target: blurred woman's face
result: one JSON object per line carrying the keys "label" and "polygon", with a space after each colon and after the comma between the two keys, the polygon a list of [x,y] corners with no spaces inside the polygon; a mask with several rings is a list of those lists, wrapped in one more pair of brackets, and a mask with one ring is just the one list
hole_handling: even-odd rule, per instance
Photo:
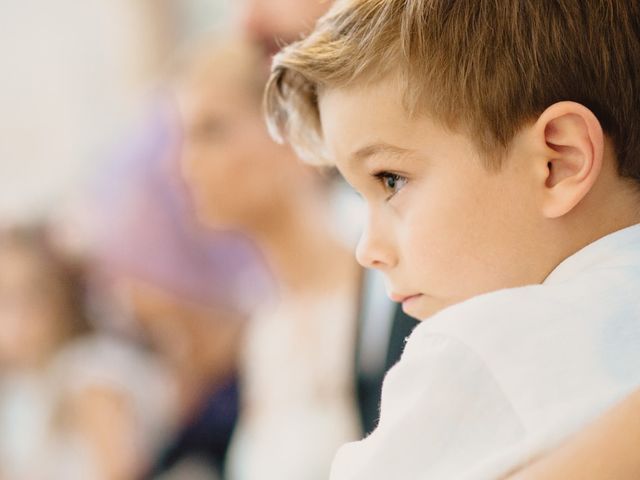
{"label": "blurred woman's face", "polygon": [[184,128],[184,143],[182,163],[183,173],[199,218],[205,224],[221,228],[253,228],[258,223],[270,220],[291,199],[296,175],[301,172],[295,158],[288,148],[275,144],[269,136],[260,112],[258,99],[252,97],[230,79],[221,78],[192,83],[185,88],[180,96],[180,105]]}

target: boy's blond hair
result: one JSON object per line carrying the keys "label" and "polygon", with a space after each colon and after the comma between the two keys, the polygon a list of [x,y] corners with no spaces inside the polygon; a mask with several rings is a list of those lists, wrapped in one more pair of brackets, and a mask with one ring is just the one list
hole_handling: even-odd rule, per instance
{"label": "boy's blond hair", "polygon": [[357,86],[396,74],[404,83],[404,106],[409,114],[428,114],[448,128],[468,134],[486,156],[488,166],[496,168],[514,135],[525,123],[532,121],[553,103],[565,100],[579,102],[593,111],[615,146],[620,174],[640,181],[640,2],[633,0],[338,0],[310,36],[285,48],[274,59],[272,74],[266,90],[265,103],[270,130],[276,139],[289,140],[306,160],[325,160],[318,106],[319,90]]}

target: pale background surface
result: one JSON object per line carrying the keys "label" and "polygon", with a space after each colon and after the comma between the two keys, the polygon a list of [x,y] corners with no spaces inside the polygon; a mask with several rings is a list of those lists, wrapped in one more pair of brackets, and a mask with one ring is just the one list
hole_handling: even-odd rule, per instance
{"label": "pale background surface", "polygon": [[0,8],[0,141],[0,224],[37,217],[54,209],[75,191],[90,175],[109,144],[122,135],[140,112],[169,58],[181,44],[203,32],[217,28],[226,17],[231,3],[227,0],[55,0],[4,0]]}

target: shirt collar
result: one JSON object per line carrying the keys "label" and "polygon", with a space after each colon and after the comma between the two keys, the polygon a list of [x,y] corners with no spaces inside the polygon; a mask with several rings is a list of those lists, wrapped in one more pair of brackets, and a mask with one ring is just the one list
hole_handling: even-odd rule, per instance
{"label": "shirt collar", "polygon": [[542,284],[547,284],[561,282],[590,267],[616,261],[631,256],[640,262],[640,224],[635,224],[604,236],[579,250],[574,254],[568,257],[563,261],[548,275]]}

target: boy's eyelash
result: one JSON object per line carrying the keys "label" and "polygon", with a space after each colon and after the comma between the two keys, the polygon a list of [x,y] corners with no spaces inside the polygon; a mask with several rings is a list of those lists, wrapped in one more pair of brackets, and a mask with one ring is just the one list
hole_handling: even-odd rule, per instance
{"label": "boy's eyelash", "polygon": [[[404,176],[399,174],[387,171],[380,171],[371,174],[385,189],[390,188],[385,184],[385,180],[391,179],[396,182],[404,182],[406,183],[408,179]],[[387,200],[391,199],[399,190],[394,192],[386,198]]]}
{"label": "boy's eyelash", "polygon": [[381,171],[370,174],[380,182],[383,182],[384,179],[389,178],[399,178],[399,175],[386,171]]}

